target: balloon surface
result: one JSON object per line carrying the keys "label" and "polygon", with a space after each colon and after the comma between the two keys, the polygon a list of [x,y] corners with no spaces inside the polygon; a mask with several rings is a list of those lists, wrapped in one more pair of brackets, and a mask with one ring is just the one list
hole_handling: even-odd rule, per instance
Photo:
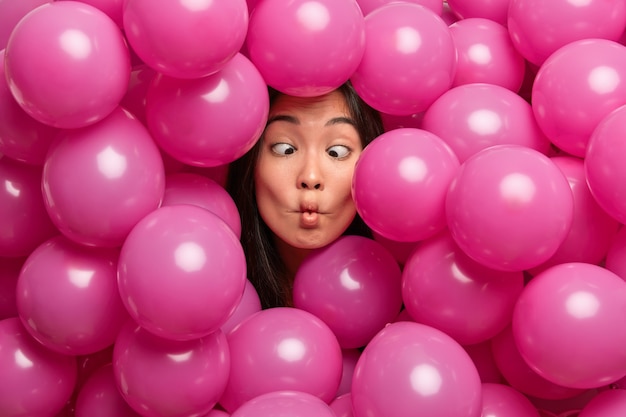
{"label": "balloon surface", "polygon": [[504,417],[540,417],[539,413],[531,401],[521,393],[508,385],[489,383],[482,383],[483,416]]}
{"label": "balloon surface", "polygon": [[309,393],[296,391],[289,391],[281,390],[260,395],[248,401],[240,406],[230,417],[332,417],[336,417],[330,406],[319,398]]}
{"label": "balloon surface", "polygon": [[116,383],[112,364],[109,363],[96,370],[92,374],[79,391],[76,399],[75,412],[75,417],[140,417],[141,415],[135,412],[128,404],[121,395],[119,391]]}

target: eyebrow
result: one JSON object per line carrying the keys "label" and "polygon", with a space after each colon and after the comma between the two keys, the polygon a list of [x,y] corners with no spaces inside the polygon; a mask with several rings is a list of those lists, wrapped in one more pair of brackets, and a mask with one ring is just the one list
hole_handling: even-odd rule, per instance
{"label": "eyebrow", "polygon": [[[300,125],[300,120],[294,116],[278,114],[273,116],[269,117],[267,122],[266,127],[272,123],[278,121],[282,121],[296,125]],[[341,116],[332,118],[326,122],[324,126],[331,126],[345,123],[356,127],[356,123],[354,119],[347,117]]]}

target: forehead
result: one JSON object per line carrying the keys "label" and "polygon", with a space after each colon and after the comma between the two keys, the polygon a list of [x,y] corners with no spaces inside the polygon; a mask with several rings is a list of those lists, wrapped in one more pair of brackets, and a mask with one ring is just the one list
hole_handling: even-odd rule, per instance
{"label": "forehead", "polygon": [[334,91],[325,95],[316,97],[299,97],[283,95],[278,96],[270,108],[269,117],[281,114],[295,115],[299,118],[315,118],[320,117],[326,114],[349,116],[349,110],[344,95],[337,91]]}

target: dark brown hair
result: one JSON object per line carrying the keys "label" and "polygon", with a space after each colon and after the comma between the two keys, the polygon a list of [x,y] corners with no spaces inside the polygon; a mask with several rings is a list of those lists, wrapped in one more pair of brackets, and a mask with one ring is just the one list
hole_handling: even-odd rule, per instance
{"label": "dark brown hair", "polygon": [[[253,148],[242,157],[231,164],[228,177],[227,188],[236,204],[240,213],[242,225],[241,241],[246,257],[248,278],[254,286],[260,298],[263,308],[283,306],[291,304],[291,293],[284,263],[276,249],[272,232],[262,219],[258,211],[255,189],[254,176],[261,140],[259,140]],[[383,133],[383,125],[379,113],[364,102],[358,95],[349,82],[338,88],[345,98],[350,115],[354,119],[363,147]],[[345,234],[359,235],[371,237],[371,232],[359,216],[357,215]],[[270,105],[282,94],[270,88]]]}

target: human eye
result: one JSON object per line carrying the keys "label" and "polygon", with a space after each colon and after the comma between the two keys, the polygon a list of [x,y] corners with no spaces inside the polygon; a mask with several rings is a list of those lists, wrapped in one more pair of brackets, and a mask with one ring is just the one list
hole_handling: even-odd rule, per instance
{"label": "human eye", "polygon": [[327,150],[328,155],[329,155],[334,158],[341,159],[346,157],[351,153],[351,149],[349,147],[342,145],[334,145]]}
{"label": "human eye", "polygon": [[290,155],[294,153],[296,149],[295,147],[287,143],[276,143],[271,146],[271,150],[276,154],[281,155]]}

